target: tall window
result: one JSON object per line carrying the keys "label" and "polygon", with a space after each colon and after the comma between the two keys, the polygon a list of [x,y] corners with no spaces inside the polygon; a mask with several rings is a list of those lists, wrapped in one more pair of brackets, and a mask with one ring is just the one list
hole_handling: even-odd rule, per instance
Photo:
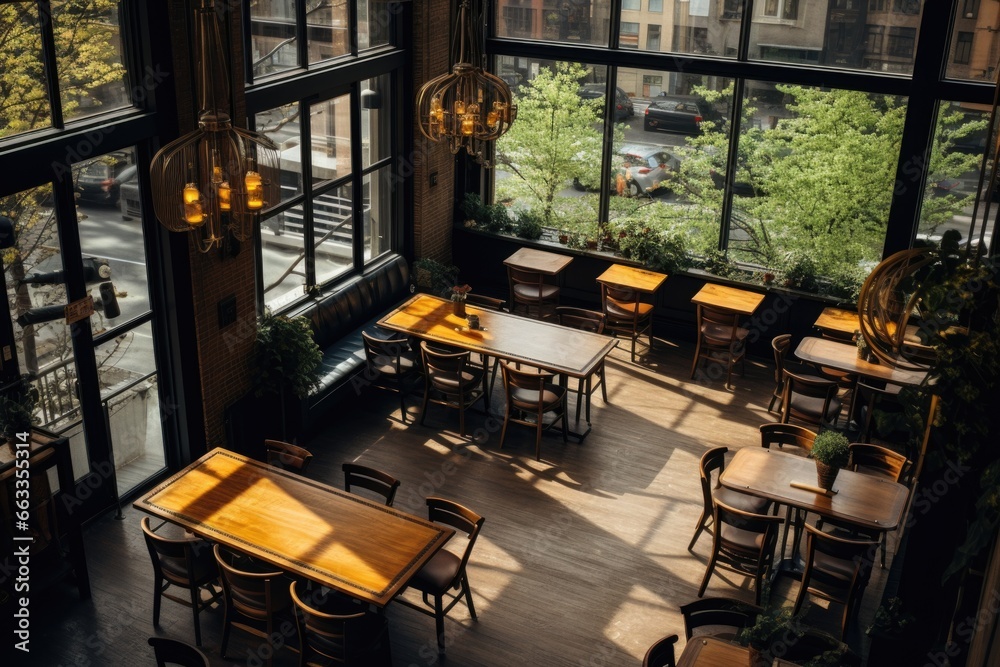
{"label": "tall window", "polygon": [[764,16],[789,20],[796,20],[798,17],[798,0],[765,0],[763,4],[762,13]]}
{"label": "tall window", "polygon": [[973,33],[969,32],[958,32],[956,37],[955,52],[953,61],[957,64],[969,64],[971,55],[973,40]]}
{"label": "tall window", "polygon": [[970,19],[978,16],[980,0],[962,0],[960,10],[962,17]]}
{"label": "tall window", "polygon": [[647,35],[646,50],[653,51],[660,51],[660,26],[651,24],[647,28]]}
{"label": "tall window", "polygon": [[877,55],[882,53],[884,30],[884,26],[880,25],[866,25],[866,52],[870,54]]}
{"label": "tall window", "polygon": [[619,44],[621,48],[638,49],[639,43],[639,22],[621,22],[620,33],[620,40]]}
{"label": "tall window", "polygon": [[916,37],[916,28],[890,27],[886,52],[889,56],[912,58],[914,53],[914,49]]}
{"label": "tall window", "polygon": [[651,13],[662,13],[663,9],[663,0],[649,0],[648,5],[648,11]]}
{"label": "tall window", "polygon": [[915,15],[920,14],[921,4],[921,0],[893,0],[893,11],[904,14]]}
{"label": "tall window", "polygon": [[623,10],[630,10],[639,11],[641,8],[641,0],[622,0],[622,6]]}
{"label": "tall window", "polygon": [[[356,81],[348,75],[355,60],[350,53],[333,63],[310,57],[310,66],[290,72],[263,70],[255,63],[253,73],[270,74],[267,91],[258,91],[252,83],[248,88],[248,106],[253,107],[255,127],[269,136],[279,147],[281,178],[281,201],[262,214],[258,294],[262,304],[279,311],[308,294],[326,289],[397,248],[401,232],[398,179],[394,177],[392,162],[398,154],[396,85],[398,80],[390,64],[391,48],[383,56],[368,57],[371,75]],[[357,12],[343,12],[358,22],[358,52],[387,45],[396,10],[393,5],[373,0],[355,0]],[[306,27],[294,24],[288,28],[296,42],[302,34],[309,43],[306,52],[332,54],[340,48],[338,21],[307,17]],[[270,52],[288,45],[265,44],[256,36],[266,32],[251,21],[251,41]],[[322,77],[324,94],[316,95],[302,82],[305,76]],[[512,19],[530,18],[530,14],[510,14]],[[325,26],[323,30],[314,29],[318,23]],[[530,20],[521,28],[531,29]]]}

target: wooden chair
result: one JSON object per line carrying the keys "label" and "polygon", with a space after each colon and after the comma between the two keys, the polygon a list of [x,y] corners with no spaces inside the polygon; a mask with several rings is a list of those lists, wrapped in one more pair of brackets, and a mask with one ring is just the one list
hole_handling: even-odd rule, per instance
{"label": "wooden chair", "polygon": [[385,615],[366,610],[349,599],[332,593],[327,589],[316,586],[307,589],[299,582],[290,582],[287,593],[292,601],[300,649],[299,667],[313,665],[356,665],[389,667],[392,663],[387,619]]}
{"label": "wooden chair", "polygon": [[[761,446],[766,449],[775,446],[782,451],[786,451],[808,457],[811,451],[817,433],[801,426],[784,423],[767,423],[760,425],[759,429],[761,436]],[[806,520],[805,514],[797,510],[793,520],[791,507],[786,507],[786,515],[782,533],[780,558],[784,558],[787,542],[789,523],[793,528],[793,554],[797,552],[801,539],[801,526]],[[776,505],[775,514],[778,509]]]}
{"label": "wooden chair", "polygon": [[905,455],[881,446],[864,443],[853,443],[849,445],[850,452],[849,469],[859,472],[887,477],[898,483],[904,476],[910,463]]}
{"label": "wooden chair", "polygon": [[446,352],[435,350],[424,340],[420,345],[425,377],[425,391],[421,409],[420,424],[424,424],[428,406],[432,403],[459,410],[460,428],[460,436],[465,436],[465,411],[478,401],[482,400],[486,409],[487,382],[485,376],[485,370],[481,367],[471,364],[469,351],[453,352]]}
{"label": "wooden chair", "polygon": [[[209,543],[198,538],[172,538],[157,534],[151,527],[149,517],[144,517],[140,523],[153,566],[155,579],[153,613],[153,625],[158,627],[161,601],[163,597],[193,609],[196,646],[201,646],[199,614],[210,607],[223,597],[223,589],[216,590],[220,577]],[[187,590],[187,595],[183,597],[167,592],[171,585]],[[209,597],[203,600],[201,596],[201,589],[207,589]]]}
{"label": "wooden chair", "polygon": [[773,406],[777,400],[780,409],[783,395],[784,383],[784,377],[783,370],[786,355],[791,344],[791,334],[782,334],[772,339],[772,346],[775,369],[774,377],[775,381],[775,388],[768,406],[768,412],[773,412]]}
{"label": "wooden chair", "polygon": [[876,410],[886,414],[902,415],[903,407],[899,400],[899,394],[902,389],[899,385],[882,383],[862,377],[858,379],[855,385],[855,406],[850,416],[856,419],[860,426],[859,441],[865,443],[870,443],[875,435],[885,438],[893,439],[894,435],[900,435],[899,440],[905,441],[905,436],[901,429],[880,434],[875,416]]}
{"label": "wooden chair", "polygon": [[157,667],[165,667],[169,664],[181,667],[210,667],[209,659],[201,650],[182,641],[163,637],[149,637],[147,641],[153,649]]}
{"label": "wooden chair", "polygon": [[[577,308],[561,306],[556,309],[558,321],[560,325],[594,333],[603,334],[605,326],[605,315],[600,312]],[[605,365],[603,360],[592,375],[586,378],[580,378],[578,384],[576,392],[578,397],[576,409],[576,420],[579,421],[582,402],[585,398],[586,406],[586,420],[589,424],[591,420],[591,397],[593,390],[600,386],[604,402],[608,403],[605,378]],[[598,378],[597,385],[593,384],[594,375]]]}
{"label": "wooden chair", "polygon": [[536,369],[520,370],[502,362],[501,367],[506,394],[506,409],[499,447],[503,448],[508,424],[513,423],[534,427],[536,431],[535,449],[536,453],[536,460],[540,460],[541,433],[561,421],[563,441],[567,441],[568,430],[567,415],[567,389],[552,382],[553,374],[540,372]]}
{"label": "wooden chair", "polygon": [[777,529],[782,520],[779,516],[764,515],[745,512],[716,501],[714,507],[715,530],[713,534],[713,549],[707,568],[698,592],[698,598],[703,596],[713,572],[717,566],[754,578],[755,586],[755,603],[760,606],[763,581],[771,570],[777,537]]}
{"label": "wooden chair", "polygon": [[731,311],[715,309],[698,303],[697,310],[697,320],[698,338],[690,377],[694,379],[699,363],[703,359],[708,362],[724,365],[727,369],[726,388],[731,387],[732,371],[737,362],[741,364],[741,376],[744,372],[745,356],[745,340],[750,330],[739,326],[739,314]]}
{"label": "wooden chair", "polygon": [[268,439],[265,443],[266,458],[269,465],[285,469],[295,470],[304,475],[314,455],[306,449],[289,443]]}
{"label": "wooden chair", "polygon": [[553,316],[559,303],[560,290],[558,286],[546,282],[544,274],[515,268],[507,265],[510,298],[508,302],[511,313],[516,313],[523,309],[524,315],[531,316],[533,309],[538,320]]}
{"label": "wooden chair", "polygon": [[[432,522],[446,525],[467,536],[468,540],[460,555],[444,549],[439,550],[409,582],[408,587],[420,591],[422,598],[422,605],[400,596],[396,599],[403,604],[435,618],[439,653],[445,653],[444,618],[453,607],[464,598],[473,621],[477,619],[467,573],[467,564],[473,548],[486,518],[453,501],[438,497],[428,497],[426,501],[428,508],[428,518]],[[446,606],[444,600],[449,600]],[[450,592],[457,590],[457,594]]]}
{"label": "wooden chair", "polygon": [[[700,535],[713,518],[713,510],[715,501],[720,500],[729,506],[753,513],[765,513],[770,505],[769,501],[747,494],[740,493],[721,486],[718,480],[725,468],[725,455],[729,449],[725,447],[716,447],[705,452],[701,458],[699,468],[703,502],[701,515],[696,524],[696,530],[688,546],[688,550],[692,550]],[[713,482],[713,474],[717,472],[715,477]]]}
{"label": "wooden chair", "polygon": [[764,612],[762,608],[734,598],[722,597],[710,597],[696,600],[680,606],[680,610],[684,619],[686,640],[691,640],[694,635],[708,635],[726,639],[735,639],[740,630],[755,623],[758,615]]}
{"label": "wooden chair", "polygon": [[841,400],[837,396],[839,386],[837,381],[794,373],[786,368],[782,371],[785,379],[783,392],[781,418],[783,423],[787,423],[792,419],[819,426],[835,427],[842,408]]}
{"label": "wooden chair", "polygon": [[[477,307],[484,310],[499,311],[503,311],[508,301],[504,300],[472,293],[467,293],[466,298],[467,304]],[[492,367],[490,367],[490,358],[486,355],[482,355],[482,363],[484,370],[489,372],[489,381],[487,389],[487,402],[492,394],[495,379],[499,371],[499,359],[494,357]]]}
{"label": "wooden chair", "polygon": [[[280,621],[290,616],[292,604],[288,587],[290,580],[283,572],[243,554],[225,549],[218,544],[212,549],[221,573],[226,602],[220,656],[225,659],[231,629],[235,627],[268,642],[280,626]],[[273,650],[267,656],[267,665],[272,664]]]}
{"label": "wooden chair", "polygon": [[416,356],[410,351],[408,339],[403,337],[386,339],[377,338],[362,330],[366,359],[365,379],[373,386],[398,393],[400,401],[401,419],[403,423],[407,423],[407,415],[404,400],[421,374],[421,369]]}
{"label": "wooden chair", "polygon": [[867,540],[850,540],[826,533],[810,525],[806,525],[807,536],[806,561],[799,589],[792,612],[798,614],[807,595],[813,595],[844,606],[841,624],[841,642],[845,639],[849,620],[857,611],[861,596],[869,578],[874,554],[879,542]]}
{"label": "wooden chair", "polygon": [[636,357],[636,345],[638,338],[644,334],[648,334],[648,348],[651,352],[653,346],[652,329],[652,318],[653,304],[641,302],[641,293],[627,286],[609,284],[601,282],[602,311],[606,317],[605,330],[616,336],[620,334],[627,335],[631,341],[631,360],[634,364]]}
{"label": "wooden chair", "polygon": [[664,637],[658,640],[651,645],[647,651],[643,660],[642,667],[676,667],[674,646],[678,640],[678,636],[675,633]]}
{"label": "wooden chair", "polygon": [[350,493],[356,493],[352,488],[359,487],[371,491],[383,498],[386,506],[392,506],[400,481],[391,475],[376,469],[357,464],[344,462],[342,466],[345,478],[345,490]]}

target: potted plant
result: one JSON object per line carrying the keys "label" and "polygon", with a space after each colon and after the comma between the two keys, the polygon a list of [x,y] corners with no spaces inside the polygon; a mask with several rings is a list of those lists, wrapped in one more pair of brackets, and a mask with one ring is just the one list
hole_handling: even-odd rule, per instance
{"label": "potted plant", "polygon": [[778,642],[793,642],[802,635],[793,619],[791,608],[786,607],[767,610],[757,616],[755,623],[740,630],[736,638],[737,642],[749,649],[749,667],[769,667],[773,660],[772,652],[774,645]]}
{"label": "potted plant", "polygon": [[471,291],[471,287],[467,284],[453,286],[451,289],[451,299],[453,306],[453,314],[459,317],[465,317],[466,313],[465,306],[467,294]]}
{"label": "potted plant", "polygon": [[288,440],[289,425],[287,421],[286,401],[291,397],[304,398],[319,384],[319,365],[323,354],[314,339],[309,321],[303,317],[290,318],[282,315],[273,315],[268,310],[258,323],[254,354],[255,367],[254,380],[254,392],[257,397],[277,396],[281,405],[281,425],[282,439]]}
{"label": "potted plant", "polygon": [[414,261],[414,278],[417,288],[433,294],[442,295],[448,291],[450,286],[454,285],[458,274],[458,267],[451,265],[447,265],[431,258],[421,258]]}
{"label": "potted plant", "polygon": [[818,485],[827,491],[831,490],[840,468],[845,467],[848,463],[850,455],[849,442],[846,436],[839,432],[831,430],[820,431],[816,437],[810,454],[816,461]]}
{"label": "potted plant", "polygon": [[18,434],[30,433],[34,417],[35,408],[39,399],[39,393],[32,383],[30,374],[23,374],[0,392],[0,435],[12,448],[19,438]]}

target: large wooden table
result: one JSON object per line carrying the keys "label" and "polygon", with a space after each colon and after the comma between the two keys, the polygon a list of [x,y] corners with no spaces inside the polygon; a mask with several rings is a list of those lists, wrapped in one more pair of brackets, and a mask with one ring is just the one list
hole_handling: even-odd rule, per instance
{"label": "large wooden table", "polygon": [[721,475],[720,482],[725,487],[817,514],[823,517],[857,525],[869,532],[891,531],[898,527],[907,501],[908,487],[887,478],[859,473],[844,469],[839,472],[834,485],[835,494],[830,496],[790,486],[791,482],[816,485],[816,465],[813,459],[762,447],[748,447],[739,450]]}
{"label": "large wooden table", "polygon": [[706,283],[691,300],[695,304],[705,305],[713,308],[735,312],[745,316],[751,315],[765,298],[764,294],[711,283]]}
{"label": "large wooden table", "polygon": [[901,386],[912,386],[922,384],[927,372],[900,370],[887,365],[870,363],[859,358],[856,345],[816,337],[805,337],[795,349],[795,356],[802,361],[827,367]]}
{"label": "large wooden table", "polygon": [[538,250],[532,248],[522,247],[505,260],[503,264],[519,269],[553,276],[558,274],[572,262],[573,257],[565,255]]}
{"label": "large wooden table", "polygon": [[480,330],[469,329],[467,319],[453,315],[451,302],[432,295],[418,294],[379,320],[378,325],[384,328],[438,343],[452,346],[512,362],[526,364],[554,373],[575,378],[588,378],[617,344],[617,340],[610,337],[502,312],[466,305],[467,314],[477,314],[480,319]]}
{"label": "large wooden table", "polygon": [[133,503],[136,508],[185,527],[194,534],[265,561],[291,574],[317,582],[360,600],[382,607],[392,599],[453,534],[453,530],[229,451],[221,448],[212,450]]}

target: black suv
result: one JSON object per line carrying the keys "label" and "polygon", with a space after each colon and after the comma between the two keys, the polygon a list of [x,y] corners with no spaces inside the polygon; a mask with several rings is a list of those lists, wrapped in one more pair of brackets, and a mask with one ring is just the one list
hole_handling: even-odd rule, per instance
{"label": "black suv", "polygon": [[136,167],[130,163],[130,156],[125,154],[110,154],[89,161],[82,166],[76,178],[76,188],[79,201],[114,206],[118,204],[120,186],[122,182],[126,182],[136,177]]}
{"label": "black suv", "polygon": [[[619,87],[615,87],[615,96],[614,122],[620,122],[634,115],[634,110],[633,103],[624,90]],[[578,92],[579,98],[590,100],[603,99],[606,87],[605,84],[595,83],[590,83],[582,85]],[[601,111],[603,116],[603,105]]]}

